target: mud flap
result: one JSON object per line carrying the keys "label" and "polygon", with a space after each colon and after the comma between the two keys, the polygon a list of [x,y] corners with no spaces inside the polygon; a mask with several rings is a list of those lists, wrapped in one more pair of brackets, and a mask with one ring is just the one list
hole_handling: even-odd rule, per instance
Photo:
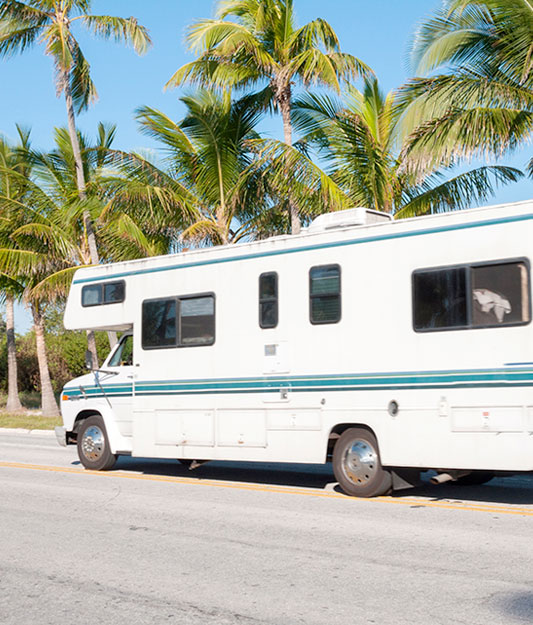
{"label": "mud flap", "polygon": [[418,469],[410,469],[398,468],[390,471],[392,478],[392,487],[393,491],[401,490],[421,485],[421,471]]}

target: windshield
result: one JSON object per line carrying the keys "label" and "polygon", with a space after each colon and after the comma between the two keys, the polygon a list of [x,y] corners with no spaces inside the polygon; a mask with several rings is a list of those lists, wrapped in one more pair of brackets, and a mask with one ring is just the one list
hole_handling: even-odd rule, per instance
{"label": "windshield", "polygon": [[132,335],[127,335],[122,338],[118,347],[109,361],[108,366],[129,366],[133,365],[133,339]]}

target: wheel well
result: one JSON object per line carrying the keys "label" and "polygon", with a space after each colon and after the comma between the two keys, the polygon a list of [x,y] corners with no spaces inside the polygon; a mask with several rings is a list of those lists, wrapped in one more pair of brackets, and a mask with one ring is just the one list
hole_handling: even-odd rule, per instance
{"label": "wheel well", "polygon": [[77,416],[74,423],[72,432],[73,438],[77,439],[77,434],[82,423],[86,419],[92,416],[101,416],[101,413],[96,410],[88,410],[90,409],[81,411]]}
{"label": "wheel well", "polygon": [[359,423],[351,423],[344,423],[336,424],[331,430],[328,438],[327,455],[326,461],[331,461],[334,447],[337,441],[344,432],[349,429],[357,427],[366,430],[375,436],[377,441],[377,437],[374,431],[368,425]]}

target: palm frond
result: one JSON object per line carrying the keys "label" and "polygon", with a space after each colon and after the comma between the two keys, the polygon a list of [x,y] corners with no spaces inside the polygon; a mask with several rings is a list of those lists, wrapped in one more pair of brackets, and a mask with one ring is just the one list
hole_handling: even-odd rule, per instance
{"label": "palm frond", "polygon": [[41,34],[41,39],[45,44],[45,48],[46,54],[52,57],[56,66],[60,72],[70,72],[73,61],[72,47],[73,48],[72,36],[65,22],[57,22],[55,21],[45,26]]}
{"label": "palm frond", "polygon": [[258,154],[258,160],[256,166],[267,164],[269,168],[269,177],[277,190],[288,197],[293,197],[297,204],[302,215],[315,214],[316,210],[313,200],[319,199],[319,205],[323,208],[318,212],[325,212],[347,208],[350,204],[349,198],[335,182],[317,165],[309,158],[302,154],[292,146],[276,140],[258,139],[249,141],[251,145]]}
{"label": "palm frond", "polygon": [[222,245],[226,240],[226,234],[221,226],[217,222],[212,219],[201,219],[191,225],[183,231],[180,237],[181,241],[189,243],[198,246],[202,246],[207,244]]}
{"label": "palm frond", "polygon": [[84,24],[93,34],[107,39],[112,37],[118,42],[124,42],[131,45],[138,54],[142,54],[146,53],[152,43],[151,39],[146,28],[138,23],[137,19],[133,17],[124,18],[106,15],[83,15],[81,18]]}
{"label": "palm frond", "polygon": [[76,271],[83,267],[88,267],[92,265],[78,265],[68,267],[52,273],[44,278],[28,289],[27,298],[34,301],[54,302],[62,298],[66,298],[69,292],[73,277]]}
{"label": "palm frond", "polygon": [[70,84],[70,89],[75,107],[79,113],[87,109],[89,105],[98,98],[96,88],[90,76],[90,66],[76,41],[72,43],[73,53],[73,65],[69,76]]}
{"label": "palm frond", "polygon": [[515,182],[523,177],[523,173],[515,168],[499,166],[484,166],[458,175],[426,190],[419,192],[395,213],[396,219],[446,211],[464,209],[485,201],[494,194],[496,188],[511,182]]}
{"label": "palm frond", "polygon": [[45,252],[38,252],[27,250],[4,248],[0,248],[0,272],[17,279],[24,276],[27,279],[33,276],[46,274],[54,264],[49,255]]}
{"label": "palm frond", "polygon": [[24,26],[18,27],[0,23],[0,56],[4,57],[8,57],[18,53],[22,53],[34,43],[41,33],[42,26]]}
{"label": "palm frond", "polygon": [[52,226],[42,223],[28,223],[16,229],[12,234],[12,238],[16,241],[30,238],[40,242],[48,249],[50,255],[62,258],[66,261],[70,259],[79,260],[78,255],[77,248],[70,239],[68,235],[55,224]]}

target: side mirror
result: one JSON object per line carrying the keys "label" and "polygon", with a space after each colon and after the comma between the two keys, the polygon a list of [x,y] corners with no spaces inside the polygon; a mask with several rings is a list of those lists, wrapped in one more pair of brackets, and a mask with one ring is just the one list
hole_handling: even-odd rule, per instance
{"label": "side mirror", "polygon": [[92,370],[94,369],[93,362],[93,356],[91,351],[86,349],[85,354],[85,366],[88,370]]}

